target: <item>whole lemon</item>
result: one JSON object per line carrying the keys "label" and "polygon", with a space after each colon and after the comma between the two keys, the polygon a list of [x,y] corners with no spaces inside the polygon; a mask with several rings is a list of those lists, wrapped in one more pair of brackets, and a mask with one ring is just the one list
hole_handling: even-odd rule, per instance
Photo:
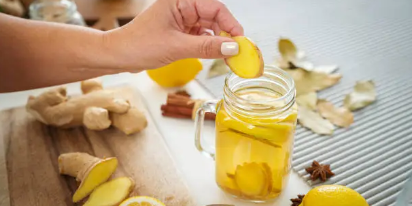
{"label": "whole lemon", "polygon": [[200,60],[191,58],[189,59],[185,59],[176,61],[163,67],[151,70],[147,70],[148,76],[154,81],[161,86],[166,87],[175,87],[182,86],[186,84],[195,78],[198,72],[202,70],[202,64]]}
{"label": "whole lemon", "polygon": [[337,185],[324,185],[312,189],[306,194],[302,202],[301,206],[368,206],[368,204],[364,198],[360,194],[353,190],[345,186]]}

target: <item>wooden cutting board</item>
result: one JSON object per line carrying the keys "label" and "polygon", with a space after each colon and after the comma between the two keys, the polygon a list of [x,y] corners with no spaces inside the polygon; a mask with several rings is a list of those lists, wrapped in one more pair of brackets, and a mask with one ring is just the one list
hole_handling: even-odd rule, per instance
{"label": "wooden cutting board", "polygon": [[129,97],[130,101],[144,112],[148,120],[148,127],[138,134],[127,136],[113,128],[101,132],[91,131],[81,127],[72,129],[59,129],[47,126],[37,121],[27,113],[23,107],[10,109],[0,112],[0,205],[24,206],[22,205],[38,206],[83,205],[71,203],[71,199],[78,185],[74,178],[60,175],[58,171],[57,159],[60,154],[70,152],[85,152],[100,157],[118,157],[119,165],[113,177],[124,176],[132,177],[136,184],[134,190],[131,195],[143,195],[158,198],[168,206],[195,206],[194,202],[170,155],[166,145],[157,129],[138,92],[133,89],[125,87],[117,91],[125,92]]}

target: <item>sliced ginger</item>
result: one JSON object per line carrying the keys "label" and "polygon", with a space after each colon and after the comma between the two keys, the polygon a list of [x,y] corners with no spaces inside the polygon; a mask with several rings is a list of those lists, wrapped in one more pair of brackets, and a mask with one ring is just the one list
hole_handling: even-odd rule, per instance
{"label": "sliced ginger", "polygon": [[239,52],[237,55],[227,58],[226,61],[227,64],[235,74],[242,78],[255,78],[259,77],[263,74],[264,68],[264,64],[263,59],[261,53],[259,49],[251,40],[246,37],[242,36],[232,37],[238,43],[239,47]]}
{"label": "sliced ginger", "polygon": [[97,187],[91,194],[88,200],[83,206],[111,206],[118,205],[125,199],[126,199],[133,189],[134,187],[134,181],[128,177],[119,177],[103,184]]}
{"label": "sliced ginger", "polygon": [[[232,71],[237,75],[242,78],[255,78],[259,77],[263,74],[264,68],[264,64],[263,60],[262,55],[258,47],[248,38],[244,36],[237,36],[232,38],[239,44],[239,51],[237,55],[230,57],[225,59],[226,63]],[[221,31],[219,35],[225,37],[231,37],[227,32]]]}
{"label": "sliced ginger", "polygon": [[268,194],[272,189],[272,176],[270,168],[266,163],[257,163],[253,162],[251,163],[245,163],[242,165],[238,165],[236,169],[234,177],[236,184],[241,192],[245,195],[250,196],[264,196]]}
{"label": "sliced ginger", "polygon": [[98,186],[103,183],[107,181],[114,172],[117,167],[118,163],[117,158],[111,158],[101,159],[90,155],[86,153],[67,153],[59,155],[58,161],[60,174],[70,175],[68,176],[76,177],[77,181],[81,181],[80,185],[73,196],[73,202],[78,202],[84,198],[88,195]]}

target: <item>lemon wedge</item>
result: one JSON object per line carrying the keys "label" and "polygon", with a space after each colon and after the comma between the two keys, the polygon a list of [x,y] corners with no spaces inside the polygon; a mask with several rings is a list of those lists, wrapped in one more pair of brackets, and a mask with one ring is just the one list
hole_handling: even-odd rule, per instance
{"label": "lemon wedge", "polygon": [[135,196],[127,199],[120,204],[120,206],[165,206],[162,202],[154,198],[146,196]]}

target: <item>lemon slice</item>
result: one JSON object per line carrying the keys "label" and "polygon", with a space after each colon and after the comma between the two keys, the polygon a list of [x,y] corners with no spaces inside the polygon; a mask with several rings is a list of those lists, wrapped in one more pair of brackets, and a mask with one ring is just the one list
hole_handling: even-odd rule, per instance
{"label": "lemon slice", "polygon": [[154,198],[145,196],[135,196],[127,199],[120,204],[120,206],[166,206],[162,202]]}

